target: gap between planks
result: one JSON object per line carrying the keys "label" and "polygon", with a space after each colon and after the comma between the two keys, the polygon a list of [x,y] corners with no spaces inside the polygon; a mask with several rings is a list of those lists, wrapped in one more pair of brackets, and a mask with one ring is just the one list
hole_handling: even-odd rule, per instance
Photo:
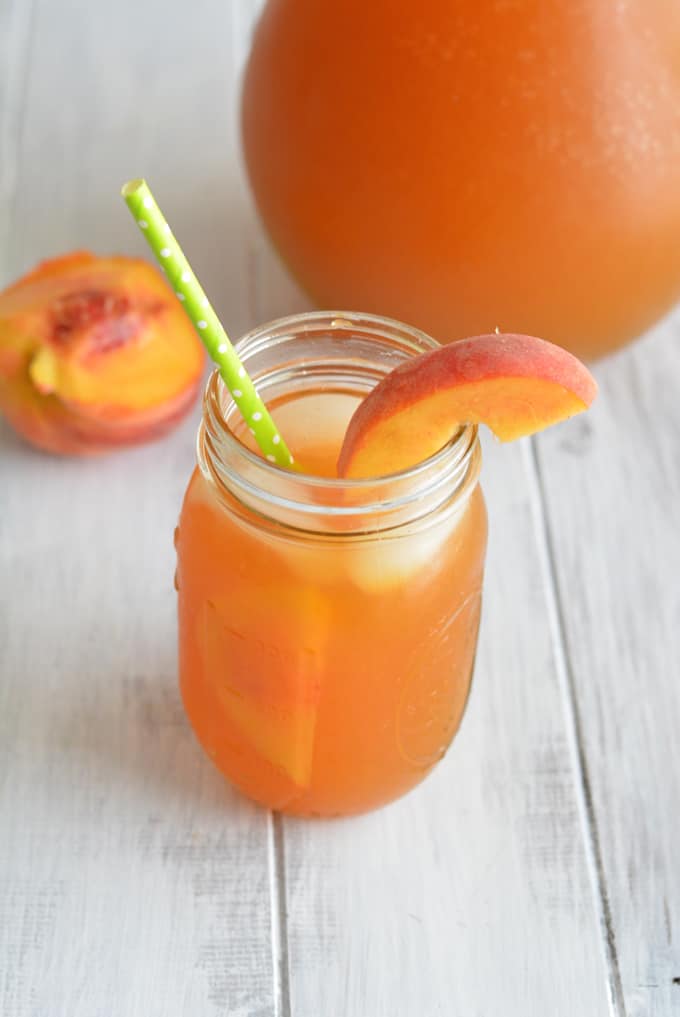
{"label": "gap between planks", "polygon": [[575,779],[575,793],[584,839],[586,862],[597,913],[598,922],[603,934],[601,943],[608,980],[608,991],[611,1017],[627,1017],[610,905],[588,770],[578,701],[566,635],[562,601],[557,580],[553,537],[548,517],[539,457],[535,437],[521,442],[531,512],[534,522],[540,569],[543,581],[548,619],[556,673],[563,705],[567,741]]}
{"label": "gap between planks", "polygon": [[284,833],[283,820],[280,814],[270,812],[268,816],[268,863],[270,882],[271,930],[272,952],[273,990],[275,1010],[275,1017],[291,1017],[290,977],[288,941]]}
{"label": "gap between planks", "polygon": [[[270,811],[268,817],[268,862],[270,886],[271,928],[273,985],[275,1017],[291,1017],[291,991],[287,915],[287,894],[283,819],[281,814]],[[237,39],[239,52],[235,59],[236,66],[249,50],[251,37],[260,12],[264,5],[264,0],[251,0],[244,16],[243,8],[234,4],[232,11],[233,39]],[[263,320],[260,303],[257,245],[251,232],[248,247],[248,305],[253,324]]]}

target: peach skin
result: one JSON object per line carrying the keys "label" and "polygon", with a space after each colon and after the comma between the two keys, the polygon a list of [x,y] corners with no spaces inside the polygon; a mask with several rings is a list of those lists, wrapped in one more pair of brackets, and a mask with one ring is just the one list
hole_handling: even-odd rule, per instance
{"label": "peach skin", "polygon": [[531,434],[587,409],[597,393],[596,382],[584,365],[566,350],[536,337],[510,334],[493,334],[467,338],[409,360],[386,376],[357,408],[349,424],[338,461],[339,477],[357,478],[386,475],[414,466],[444,447],[463,423],[485,423],[503,442]]}
{"label": "peach skin", "polygon": [[75,252],[43,263],[0,294],[0,410],[18,433],[35,446],[52,453],[85,455],[153,439],[170,430],[192,406],[200,386],[204,357],[202,347],[187,317],[157,271],[144,260],[125,257],[97,257],[87,252]]}

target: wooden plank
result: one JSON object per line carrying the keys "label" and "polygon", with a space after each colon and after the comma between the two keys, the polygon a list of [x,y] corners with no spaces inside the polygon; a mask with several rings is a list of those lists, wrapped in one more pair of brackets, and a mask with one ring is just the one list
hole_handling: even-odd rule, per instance
{"label": "wooden plank", "polygon": [[628,1017],[665,1017],[680,1014],[680,741],[680,516],[680,360],[680,315],[676,314],[638,345],[595,368],[602,391],[590,415],[569,428],[544,435],[537,441],[539,478],[549,513],[549,550],[556,577],[576,730],[586,762],[586,789],[592,798],[594,846],[601,858],[603,888],[608,902],[611,948]]}
{"label": "wooden plank", "polygon": [[7,268],[5,262],[15,194],[19,143],[22,129],[22,116],[33,21],[33,0],[6,0],[0,7],[0,281],[4,278]]}
{"label": "wooden plank", "polygon": [[438,1014],[571,1017],[575,1014],[602,1015],[608,1011],[607,978],[597,904],[581,832],[581,820],[551,641],[521,449],[486,443],[484,484],[490,509],[491,534],[480,650],[472,696],[461,732],[443,763],[418,790],[381,812],[354,820],[312,824],[287,820],[283,824],[292,1017],[314,1017],[323,998],[326,1012],[341,1015],[367,1014],[376,1017],[431,1017]]}
{"label": "wooden plank", "polygon": [[[221,1015],[269,1017],[277,1012],[270,860],[272,849],[270,817],[231,792],[201,753],[183,716],[176,684],[172,532],[194,455],[195,416],[166,441],[99,461],[70,463],[34,454],[0,428],[0,671],[0,1011],[4,1017],[75,1017]],[[252,223],[235,165],[237,52],[231,6],[195,0],[189,17],[170,15],[161,0],[104,5],[64,0],[38,7],[23,123],[14,229],[5,246],[6,277],[17,275],[40,257],[81,246],[142,253],[143,246],[117,193],[124,178],[145,173],[167,206],[187,251],[236,330],[253,323],[244,285],[249,271],[240,236],[242,223]]]}
{"label": "wooden plank", "polygon": [[[18,198],[12,253],[15,271],[24,271],[37,257],[59,253],[67,245],[84,244],[101,254],[119,251],[149,254],[142,239],[135,235],[119,193],[122,182],[135,176],[146,175],[215,306],[235,337],[255,323],[247,299],[251,267],[245,254],[253,231],[254,212],[248,203],[240,164],[238,100],[241,70],[250,34],[248,23],[256,14],[256,5],[224,4],[219,11],[209,0],[199,0],[187,18],[171,14],[161,0],[136,5],[130,0],[108,10],[81,0],[65,0],[58,5],[42,2],[34,60],[39,72],[31,75],[27,97],[29,114],[23,126],[23,179]],[[59,82],[60,101],[54,102],[54,82]]]}
{"label": "wooden plank", "polygon": [[2,683],[0,713],[0,771],[3,775],[0,820],[0,958],[0,1012],[12,1017],[45,1012],[52,1017],[101,1014],[272,1014],[267,817],[231,792],[199,751],[185,721],[176,686],[172,532],[193,440],[190,426],[173,441],[94,464],[48,462],[5,439],[0,454],[11,482],[4,492],[0,530]]}

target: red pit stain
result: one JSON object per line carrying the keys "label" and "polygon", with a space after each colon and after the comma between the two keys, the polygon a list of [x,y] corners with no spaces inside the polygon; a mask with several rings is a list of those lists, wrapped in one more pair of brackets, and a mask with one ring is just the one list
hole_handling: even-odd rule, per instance
{"label": "red pit stain", "polygon": [[57,299],[52,306],[52,321],[51,340],[57,347],[66,348],[78,338],[87,334],[87,342],[93,355],[106,353],[132,341],[142,328],[142,317],[132,306],[130,299],[125,295],[93,289],[71,293]]}

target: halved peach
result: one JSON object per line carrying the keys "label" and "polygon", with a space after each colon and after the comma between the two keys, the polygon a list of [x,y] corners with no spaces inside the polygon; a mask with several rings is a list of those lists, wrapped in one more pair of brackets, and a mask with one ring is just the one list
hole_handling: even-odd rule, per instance
{"label": "halved peach", "polygon": [[149,440],[166,432],[186,413],[198,393],[204,360],[203,349],[186,315],[158,272],[144,260],[121,257],[99,258],[85,251],[46,261],[0,294],[0,410],[23,437],[42,449],[67,455],[100,452],[117,446]]}
{"label": "halved peach", "polygon": [[566,350],[539,338],[512,334],[492,334],[468,338],[411,359],[391,372],[374,388],[356,410],[347,429],[338,461],[338,476],[352,478],[384,476],[418,464],[442,448],[464,423],[484,423],[504,442],[538,431],[587,409],[597,393],[597,385],[586,367]]}

